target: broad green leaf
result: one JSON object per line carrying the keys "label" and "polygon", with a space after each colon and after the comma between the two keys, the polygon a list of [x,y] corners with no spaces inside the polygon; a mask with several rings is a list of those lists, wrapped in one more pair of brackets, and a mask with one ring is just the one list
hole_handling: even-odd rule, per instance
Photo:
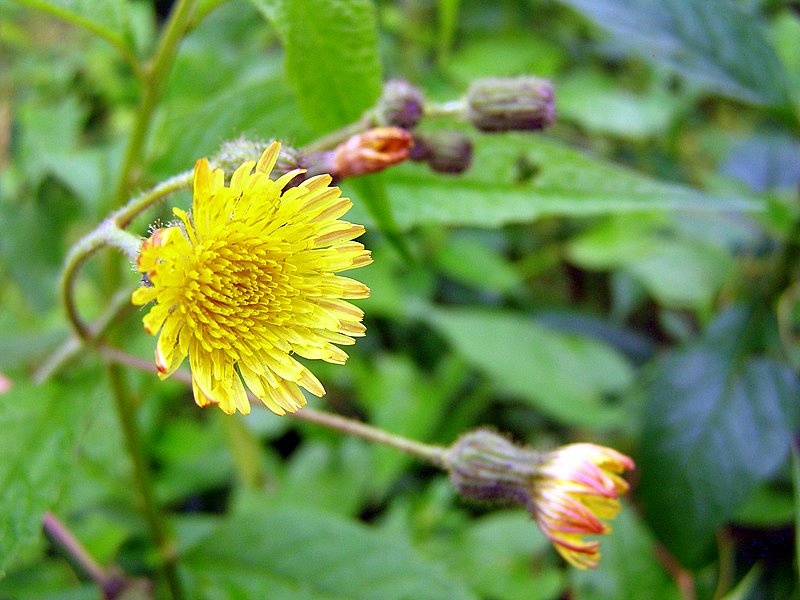
{"label": "broad green leaf", "polygon": [[[282,506],[301,506],[344,515],[354,515],[363,507],[370,482],[371,473],[368,448],[363,441],[352,438],[346,438],[336,444],[309,441],[302,445],[292,456],[291,460],[287,466],[278,491],[272,500]],[[309,482],[313,482],[313,494],[309,494]]]}
{"label": "broad green leaf", "polygon": [[253,0],[257,8],[269,19],[281,38],[285,49],[286,76],[294,89],[298,104],[306,120],[320,133],[331,130],[356,120],[375,102],[380,94],[382,79],[378,50],[378,34],[376,12],[372,0]]}
{"label": "broad green leaf", "polygon": [[769,476],[785,462],[798,417],[800,386],[795,375],[786,365],[767,358],[741,356],[748,318],[744,317],[726,332],[728,339],[708,336],[703,343],[667,353],[656,364],[647,384],[641,449],[638,464],[642,477],[639,490],[650,522],[663,542],[686,565],[696,567],[703,564],[713,543],[715,529],[734,516],[745,503],[757,484]]}
{"label": "broad green leaf", "polygon": [[[385,173],[389,199],[400,227],[404,229],[427,224],[459,225],[494,228],[513,223],[529,222],[548,216],[582,216],[684,209],[691,211],[757,210],[761,204],[741,199],[713,197],[683,186],[656,181],[623,168],[590,157],[557,141],[540,136],[508,134],[476,136],[474,163],[465,175],[455,178],[431,173],[419,165],[401,165]],[[521,161],[535,171],[532,180],[519,182]]]}
{"label": "broad green leaf", "polygon": [[263,597],[265,593],[275,600],[463,600],[475,598],[462,583],[448,575],[438,566],[425,561],[406,545],[391,537],[357,523],[322,513],[297,509],[265,510],[228,519],[184,556],[182,562],[188,572],[193,598]]}
{"label": "broad green leaf", "polygon": [[84,419],[96,398],[85,392],[85,385],[81,394],[75,386],[52,384],[37,386],[18,381],[10,391],[0,395],[0,445],[5,453],[0,465],[0,519],[0,573],[30,552],[41,536],[41,521],[45,511],[51,508],[71,474],[76,458],[76,447],[81,433],[85,427]]}
{"label": "broad green leaf", "polygon": [[167,115],[157,139],[169,141],[157,151],[160,156],[153,167],[156,174],[166,176],[191,168],[197,159],[204,156],[213,156],[219,149],[221,143],[243,135],[249,139],[262,139],[279,138],[286,141],[307,132],[296,116],[296,110],[290,91],[282,80],[274,73],[268,70],[258,76],[234,84],[206,97],[199,106],[196,102],[185,103],[179,96],[168,103],[165,110]]}
{"label": "broad green leaf", "polygon": [[448,556],[452,569],[460,573],[483,597],[501,600],[553,600],[561,596],[566,583],[563,571],[557,567],[540,564],[539,557],[550,548],[550,543],[539,530],[528,513],[523,510],[493,512],[472,522],[464,534],[453,540]]}
{"label": "broad green leaf", "polygon": [[619,417],[617,409],[604,403],[604,396],[622,392],[632,381],[633,371],[624,358],[609,346],[587,337],[564,333],[545,327],[521,314],[474,308],[432,309],[419,313],[451,343],[455,351],[492,379],[498,390],[528,402],[550,417],[564,423],[594,427],[605,427],[617,421]]}
{"label": "broad green leaf", "polygon": [[669,223],[630,217],[619,217],[602,222],[573,239],[568,245],[567,252],[570,259],[584,268],[598,270],[620,270],[631,275],[655,298],[665,306],[677,308],[704,308],[709,306],[734,269],[733,260],[728,254],[718,248],[668,232]]}
{"label": "broad green leaf", "polygon": [[666,65],[691,78],[706,89],[752,104],[784,108],[789,100],[785,82],[786,76],[774,50],[768,43],[757,18],[743,10],[735,1],[722,0],[559,0],[563,3],[573,7],[613,34],[615,42],[632,47],[643,59]]}
{"label": "broad green leaf", "polygon": [[[436,256],[437,265],[449,276],[468,285],[479,287],[499,293],[511,293],[521,285],[521,277],[506,258],[492,246],[485,237],[456,233],[449,237],[445,245],[438,249]],[[495,232],[482,231],[481,233],[490,235]]]}
{"label": "broad green leaf", "polygon": [[557,94],[557,103],[559,115],[568,121],[575,122],[592,133],[613,135],[630,139],[638,139],[651,137],[664,133],[677,116],[683,104],[679,98],[665,90],[653,90],[648,93],[639,94],[626,90],[613,78],[598,71],[576,71],[558,82]]}
{"label": "broad green leaf", "polygon": [[623,504],[623,509],[613,522],[613,531],[601,540],[602,561],[597,569],[584,571],[571,570],[574,587],[575,600],[604,600],[612,598],[616,600],[678,600],[682,597],[674,582],[664,570],[655,552],[656,544],[646,525],[633,510]]}

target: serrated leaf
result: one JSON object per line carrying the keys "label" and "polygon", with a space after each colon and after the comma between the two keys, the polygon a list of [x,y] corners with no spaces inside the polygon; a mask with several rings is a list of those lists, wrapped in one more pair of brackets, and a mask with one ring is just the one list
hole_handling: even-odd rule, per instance
{"label": "serrated leaf", "polygon": [[379,97],[382,82],[381,67],[378,54],[378,36],[376,10],[371,0],[253,0],[254,4],[272,23],[282,40],[286,53],[286,74],[295,91],[298,103],[305,119],[319,132],[324,132],[357,120]]}
{"label": "serrated leaf", "polygon": [[430,309],[420,314],[451,343],[455,351],[492,379],[499,390],[528,402],[549,416],[561,422],[596,427],[608,426],[619,419],[619,411],[603,402],[605,395],[622,392],[632,381],[632,369],[622,356],[610,347],[598,341],[585,337],[553,330],[519,314],[495,310],[461,309]]}
{"label": "serrated leaf", "polygon": [[668,353],[657,363],[647,386],[642,438],[644,442],[638,462],[642,476],[640,491],[650,521],[659,537],[684,564],[695,567],[702,565],[713,542],[715,529],[736,514],[758,483],[772,474],[786,459],[798,415],[797,399],[800,389],[796,376],[786,365],[767,358],[737,356],[723,340],[709,336],[704,343]]}
{"label": "serrated leaf", "polygon": [[742,9],[737,3],[726,0],[561,0],[615,35],[615,42],[629,45],[644,59],[666,65],[691,78],[705,88],[756,105],[783,107],[788,103],[784,72],[775,52],[768,42],[756,18]]}
{"label": "serrated leaf", "polygon": [[461,582],[448,576],[440,567],[425,561],[410,548],[394,538],[352,521],[308,510],[286,509],[237,516],[226,521],[185,556],[182,563],[187,568],[195,597],[262,597],[266,592],[272,600],[457,600],[475,598]]}
{"label": "serrated leaf", "polygon": [[[759,210],[760,204],[742,199],[714,197],[686,187],[657,181],[623,168],[590,157],[560,142],[542,137],[507,134],[493,136],[483,135],[476,139],[473,164],[468,172],[457,178],[433,174],[418,165],[401,165],[386,172],[385,178],[393,211],[401,229],[428,224],[458,225],[494,228],[513,223],[529,222],[548,216],[582,216],[684,209],[690,211]],[[519,162],[524,162],[535,172],[531,181],[519,181]]]}
{"label": "serrated leaf", "polygon": [[0,574],[34,546],[41,535],[41,522],[44,512],[51,507],[71,472],[78,435],[85,425],[83,418],[92,400],[84,395],[80,397],[69,393],[69,388],[53,384],[37,386],[20,381],[9,391],[0,395],[0,446],[5,454],[0,464],[0,539]]}

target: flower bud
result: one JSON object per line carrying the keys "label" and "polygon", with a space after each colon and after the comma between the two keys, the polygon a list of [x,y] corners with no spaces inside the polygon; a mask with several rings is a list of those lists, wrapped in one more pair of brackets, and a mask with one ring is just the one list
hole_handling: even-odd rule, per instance
{"label": "flower bud", "polygon": [[491,132],[518,130],[541,130],[553,124],[555,120],[554,90],[550,81],[530,76],[514,78],[492,78],[475,81],[470,87],[467,97],[467,111],[469,121],[479,130]]}
{"label": "flower bud", "polygon": [[378,127],[353,136],[335,149],[333,153],[331,175],[338,179],[363,175],[379,171],[406,160],[409,156],[409,150],[413,143],[411,135],[405,130],[398,127]]}
{"label": "flower bud", "polygon": [[382,95],[378,103],[374,116],[376,125],[381,126],[395,126],[410,130],[417,125],[423,114],[424,98],[420,90],[401,78],[387,81],[384,86]]}
{"label": "flower bud", "polygon": [[440,131],[421,134],[415,134],[410,159],[417,161],[427,161],[432,170],[443,173],[458,174],[467,170],[471,164],[473,149],[471,140],[464,134],[452,131]]}
{"label": "flower bud", "polygon": [[[238,139],[224,142],[217,154],[210,162],[215,166],[220,168],[226,173],[232,173],[244,162],[257,159],[272,142],[254,141],[242,137]],[[281,145],[280,152],[271,176],[276,179],[281,176],[294,170],[307,168],[307,159],[300,151],[287,145]],[[291,187],[298,184],[305,178],[301,175],[297,175],[286,187]]]}
{"label": "flower bud", "polygon": [[451,481],[459,494],[473,499],[514,501],[526,507],[542,531],[562,557],[575,567],[582,569],[596,567],[600,561],[599,540],[584,540],[584,535],[600,535],[612,530],[603,520],[612,519],[620,510],[619,495],[628,491],[628,485],[621,477],[622,472],[635,468],[630,458],[612,449],[592,444],[571,444],[543,454],[529,448],[517,446],[502,436],[484,429],[465,434],[449,449],[447,461]]}

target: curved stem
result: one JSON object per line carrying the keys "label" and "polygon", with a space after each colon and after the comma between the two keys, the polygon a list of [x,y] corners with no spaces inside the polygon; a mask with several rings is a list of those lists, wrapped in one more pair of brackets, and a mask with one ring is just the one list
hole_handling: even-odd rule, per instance
{"label": "curved stem", "polygon": [[114,246],[121,250],[132,260],[136,259],[141,241],[138,237],[122,230],[139,214],[154,204],[175,192],[188,187],[192,180],[192,171],[187,171],[171,178],[146,191],[134,198],[126,205],[118,210],[96,228],[72,247],[66,259],[61,281],[61,294],[69,322],[80,340],[86,343],[91,337],[91,332],[78,313],[74,300],[73,288],[76,277],[80,268],[90,256],[105,246]]}
{"label": "curved stem", "polygon": [[[428,444],[400,436],[356,420],[315,409],[305,407],[296,413],[288,414],[287,417],[316,424],[373,442],[391,447],[441,468],[447,468],[447,448]],[[106,346],[101,348],[102,355],[110,361],[150,373],[155,373],[155,367],[152,362],[131,355],[116,348]],[[178,370],[171,377],[191,385],[191,373]],[[261,402],[248,391],[248,399],[255,405],[263,407]]]}
{"label": "curved stem", "polygon": [[173,599],[178,600],[183,596],[177,572],[177,553],[174,542],[169,534],[166,520],[159,508],[153,486],[149,467],[145,458],[136,418],[135,408],[131,403],[123,377],[124,375],[120,366],[112,363],[107,366],[118,419],[122,428],[128,452],[132,460],[134,480],[141,502],[141,507],[151,535],[160,553],[162,569]]}
{"label": "curved stem", "polygon": [[60,291],[70,325],[81,340],[88,341],[91,337],[89,329],[80,317],[74,302],[74,283],[76,274],[84,262],[93,254],[105,246],[113,246],[118,248],[132,260],[136,259],[140,242],[139,238],[118,228],[112,219],[106,219],[99,227],[83,238],[71,249],[66,259],[61,281]]}
{"label": "curved stem", "polygon": [[172,11],[153,57],[144,88],[133,129],[128,140],[112,202],[112,206],[120,205],[126,196],[132,177],[133,169],[140,161],[145,140],[152,120],[152,116],[165,85],[167,76],[173,64],[179,43],[188,25],[195,2],[191,0],[178,0]]}
{"label": "curved stem", "polygon": [[70,361],[81,354],[87,342],[92,343],[103,337],[110,327],[124,317],[126,313],[133,309],[130,299],[131,295],[129,290],[119,290],[110,301],[108,309],[95,321],[87,327],[89,339],[85,341],[73,334],[45,359],[32,376],[32,380],[37,384],[43,383]]}

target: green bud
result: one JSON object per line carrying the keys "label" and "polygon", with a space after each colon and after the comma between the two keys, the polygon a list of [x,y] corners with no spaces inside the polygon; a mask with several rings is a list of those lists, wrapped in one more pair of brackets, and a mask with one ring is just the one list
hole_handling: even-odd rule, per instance
{"label": "green bud", "polygon": [[492,78],[475,81],[470,87],[467,97],[467,112],[469,121],[479,130],[491,132],[518,130],[541,130],[553,124],[555,120],[554,90],[550,81],[530,76],[514,78]]}

